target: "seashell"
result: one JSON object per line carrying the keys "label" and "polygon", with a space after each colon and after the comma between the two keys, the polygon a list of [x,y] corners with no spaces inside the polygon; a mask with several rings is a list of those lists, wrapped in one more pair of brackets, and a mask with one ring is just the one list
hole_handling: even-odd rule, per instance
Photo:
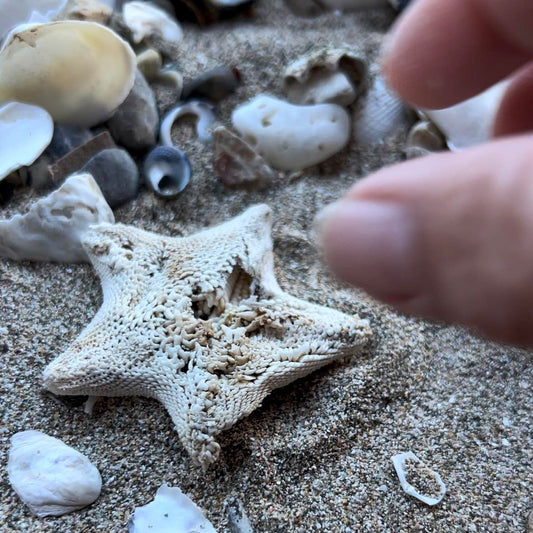
{"label": "seashell", "polygon": [[158,35],[164,40],[171,43],[179,43],[183,38],[183,31],[177,22],[171,18],[166,12],[159,8],[148,2],[132,1],[124,4],[122,8],[122,14],[125,23],[131,31],[134,43],[139,43],[146,38],[154,35]]}
{"label": "seashell", "polygon": [[428,121],[420,121],[413,126],[410,131],[408,136],[406,149],[405,150],[406,157],[409,159],[430,154],[439,151],[446,150],[446,141],[443,135],[434,124]]}
{"label": "seashell", "polygon": [[12,435],[7,468],[10,483],[17,494],[37,517],[58,516],[86,507],[97,499],[101,490],[101,476],[97,469],[86,456],[68,446],[60,440],[35,430],[28,430]]}
{"label": "seashell", "polygon": [[49,113],[40,107],[16,102],[12,102],[0,107],[0,180],[21,167],[32,164],[41,154],[51,142],[54,130],[53,120]]}
{"label": "seashell", "polygon": [[359,52],[348,48],[321,48],[306,54],[289,65],[286,69],[283,76],[283,89],[291,102],[308,105],[320,103],[334,103],[346,106],[354,102],[357,97],[358,89],[362,84],[367,71],[366,63]]}
{"label": "seashell", "polygon": [[368,92],[358,100],[354,118],[354,141],[363,146],[369,146],[376,143],[382,143],[400,130],[405,128],[412,122],[403,103],[387,86],[383,78],[377,74],[374,79]]}
{"label": "seashell", "polygon": [[225,98],[235,91],[240,82],[240,74],[237,69],[225,66],[220,66],[206,72],[198,76],[185,84],[183,88],[182,99],[197,98],[205,98],[213,102],[217,102]]}
{"label": "seashell", "polygon": [[0,100],[15,100],[40,106],[46,109],[56,122],[89,127],[106,120],[124,100],[132,88],[136,72],[135,56],[130,46],[112,31],[97,23],[77,21],[60,21],[15,28],[0,51]]}
{"label": "seashell", "polygon": [[440,130],[445,135],[448,147],[453,151],[458,151],[489,140],[491,136],[491,130],[494,119],[504,93],[508,85],[509,81],[503,81],[493,86],[480,94],[448,108],[437,110],[423,109],[422,113],[435,123]]}
{"label": "seashell", "polygon": [[93,178],[88,174],[80,174],[69,177],[62,186],[48,196],[36,202],[25,215],[19,214],[8,220],[0,220],[0,256],[16,260],[67,262],[83,262],[89,260],[81,244],[81,238],[90,225],[102,222],[114,222],[114,215]]}
{"label": "seashell", "polygon": [[446,488],[439,474],[429,469],[413,452],[407,452],[392,456],[391,458],[403,489],[408,494],[431,506],[438,504],[442,499],[446,492]]}
{"label": "seashell", "polygon": [[105,3],[98,0],[67,0],[64,6],[54,19],[59,20],[74,20],[95,22],[104,25],[108,23],[113,13],[113,8]]}
{"label": "seashell", "polygon": [[252,185],[257,188],[264,188],[273,184],[279,179],[279,174],[271,168],[265,160],[246,142],[223,126],[219,126],[214,130],[215,146],[215,172],[225,186],[245,186]]}
{"label": "seashell", "polygon": [[265,95],[259,95],[249,102],[235,109],[232,114],[232,123],[239,132],[273,168],[290,171],[302,169],[324,161],[340,150],[347,144],[350,133],[350,119],[347,112],[341,107],[335,104],[320,104],[312,106],[299,106]]}
{"label": "seashell", "polygon": [[231,533],[253,533],[253,530],[241,500],[236,498],[231,498],[226,501],[227,508],[228,520]]}
{"label": "seashell", "polygon": [[128,525],[130,533],[217,533],[212,525],[204,516],[199,508],[177,487],[170,487],[164,484],[157,491],[154,500],[145,506],[137,507]]}
{"label": "seashell", "polygon": [[177,119],[183,116],[191,114],[198,117],[196,128],[198,138],[202,141],[208,143],[213,141],[213,134],[209,131],[216,119],[213,107],[205,102],[195,100],[180,104],[169,112],[162,120],[160,128],[160,138],[162,143],[167,146],[172,146],[171,131],[174,124]]}
{"label": "seashell", "polygon": [[144,162],[144,172],[147,185],[158,195],[167,198],[172,198],[178,195],[186,187],[190,180],[191,176],[191,168],[190,163],[185,153],[179,149],[173,146],[159,146],[150,152]]}

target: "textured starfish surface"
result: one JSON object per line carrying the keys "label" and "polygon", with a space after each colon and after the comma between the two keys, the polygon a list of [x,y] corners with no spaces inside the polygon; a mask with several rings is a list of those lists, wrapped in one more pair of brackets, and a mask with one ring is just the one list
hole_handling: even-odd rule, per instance
{"label": "textured starfish surface", "polygon": [[195,462],[205,467],[217,459],[220,449],[215,436],[252,412],[273,389],[283,386],[338,358],[353,354],[368,341],[370,331],[367,321],[298,299],[283,292],[274,278],[271,236],[271,212],[267,205],[256,205],[232,220],[188,237],[174,238],[159,235],[121,224],[102,224],[92,227],[85,235],[83,244],[101,280],[104,302],[93,319],[66,352],[50,363],[44,373],[44,387],[57,394],[104,396],[139,395],[159,399],[171,415],[183,444]]}

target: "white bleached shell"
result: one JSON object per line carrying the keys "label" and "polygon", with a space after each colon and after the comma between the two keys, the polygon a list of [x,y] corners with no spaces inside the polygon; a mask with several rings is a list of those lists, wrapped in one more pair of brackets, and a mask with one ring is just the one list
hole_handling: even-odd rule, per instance
{"label": "white bleached shell", "polygon": [[76,20],[97,22],[104,25],[108,23],[113,13],[113,8],[105,3],[98,0],[67,0],[66,4],[55,18],[57,20]]}
{"label": "white bleached shell", "polygon": [[177,106],[169,111],[161,121],[160,130],[160,139],[162,144],[168,146],[173,146],[171,135],[172,129],[177,119],[187,115],[193,115],[197,117],[196,131],[199,139],[203,142],[208,143],[212,142],[213,138],[211,129],[216,119],[216,116],[212,106],[202,101],[192,100],[187,102],[181,103]]}
{"label": "white bleached shell", "polygon": [[489,140],[491,136],[491,128],[503,95],[508,85],[508,81],[504,81],[497,84],[476,96],[448,108],[437,110],[423,110],[423,114],[433,121],[446,137],[448,147],[455,152]]}
{"label": "white bleached shell", "polygon": [[203,515],[200,509],[177,487],[169,487],[164,483],[158,490],[153,501],[145,506],[136,508],[134,514],[129,523],[129,533],[217,533],[212,525]]}
{"label": "white bleached shell", "polygon": [[173,43],[179,43],[183,37],[183,33],[181,28],[175,20],[171,19],[167,13],[148,2],[132,1],[124,4],[122,10],[123,17],[125,24],[131,29],[133,41],[139,44],[142,40],[155,34],[160,35],[163,40]]}
{"label": "white bleached shell", "polygon": [[364,146],[382,143],[402,129],[407,127],[411,121],[403,103],[399,98],[387,85],[383,78],[376,74],[367,93],[357,100],[353,126],[355,143]]}
{"label": "white bleached shell", "polygon": [[18,260],[69,262],[78,262],[89,261],[80,241],[83,235],[90,225],[102,222],[114,222],[114,215],[91,174],[79,174],[69,177],[62,186],[47,197],[37,201],[25,215],[15,215],[12,219],[0,221],[0,256]]}
{"label": "white bleached shell", "polygon": [[366,64],[359,52],[346,48],[322,48],[303,55],[287,67],[283,76],[283,88],[290,102],[301,104],[334,103],[341,105],[349,105],[354,102],[358,94],[358,88],[363,82],[366,71]]}
{"label": "white bleached shell", "polygon": [[235,109],[232,114],[232,123],[246,141],[254,147],[261,156],[274,168],[287,171],[300,170],[324,161],[340,150],[347,144],[350,133],[350,119],[348,113],[341,107],[335,104],[320,104],[312,106],[299,106],[265,95],[259,95],[251,101]]}
{"label": "white bleached shell", "polygon": [[0,100],[14,100],[37,105],[46,109],[56,122],[89,127],[106,120],[124,100],[133,86],[136,68],[136,59],[131,47],[111,30],[95,22],[71,21],[60,21],[43,24],[24,25],[14,30],[7,39],[0,53]]}
{"label": "white bleached shell", "polygon": [[438,504],[443,498],[446,492],[446,487],[439,474],[430,469],[412,452],[407,452],[395,455],[391,459],[403,489],[408,494],[431,506]]}
{"label": "white bleached shell", "polygon": [[49,113],[40,107],[16,102],[10,102],[0,108],[0,180],[19,168],[33,163],[51,142],[54,130],[53,120]]}
{"label": "white bleached shell", "polygon": [[17,433],[12,436],[7,469],[11,485],[20,498],[37,517],[52,516],[59,516],[82,508],[94,502],[99,496],[101,489],[101,477],[97,469],[86,456],[68,446],[60,440],[35,430],[30,430]]}

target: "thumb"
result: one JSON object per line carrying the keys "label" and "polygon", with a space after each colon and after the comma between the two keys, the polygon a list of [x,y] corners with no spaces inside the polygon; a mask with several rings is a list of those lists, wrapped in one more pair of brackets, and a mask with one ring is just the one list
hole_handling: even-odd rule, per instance
{"label": "thumb", "polygon": [[533,345],[533,134],[493,142],[465,152],[430,156],[384,169],[356,184],[342,200],[326,208],[320,218],[321,236],[326,258],[340,277],[365,289],[371,294],[396,306],[400,311],[473,326],[491,338]]}

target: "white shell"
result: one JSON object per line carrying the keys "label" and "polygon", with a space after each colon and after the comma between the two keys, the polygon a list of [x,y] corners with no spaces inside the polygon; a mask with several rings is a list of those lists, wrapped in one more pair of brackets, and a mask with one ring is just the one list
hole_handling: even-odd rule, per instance
{"label": "white shell", "polygon": [[287,66],[283,76],[283,88],[290,101],[299,104],[335,103],[346,106],[354,102],[358,93],[358,88],[363,81],[366,71],[366,64],[359,52],[346,47],[342,48],[332,48],[328,47],[314,50],[303,55]]}
{"label": "white shell", "polygon": [[171,19],[167,13],[148,2],[132,1],[124,4],[122,10],[123,18],[125,23],[132,32],[132,38],[135,43],[139,43],[144,39],[152,35],[157,34],[161,36],[164,41],[175,43],[179,43],[183,37],[183,33],[181,28],[175,20]]}
{"label": "white shell", "polygon": [[15,215],[12,219],[0,221],[0,256],[18,260],[69,262],[89,261],[80,241],[82,236],[91,224],[103,222],[114,222],[114,215],[93,178],[89,173],[70,176],[62,186],[47,197],[36,202],[25,215]]}
{"label": "white shell", "polygon": [[504,81],[495,85],[478,95],[448,108],[437,110],[423,110],[423,114],[427,115],[438,127],[446,137],[448,147],[452,150],[457,151],[489,140],[491,136],[491,128],[503,95],[508,85],[508,81]]}
{"label": "white shell", "polygon": [[198,137],[202,142],[209,143],[213,141],[213,136],[210,130],[216,120],[216,116],[212,107],[206,102],[194,100],[182,103],[169,111],[161,121],[160,130],[160,139],[162,144],[168,146],[173,146],[171,135],[172,129],[177,119],[186,115],[194,115],[198,118],[196,126],[196,130]]}
{"label": "white shell", "polygon": [[46,110],[36,106],[14,102],[10,102],[0,108],[0,180],[19,168],[32,164],[50,143],[53,135],[54,127],[52,118]]}
{"label": "white shell", "polygon": [[71,21],[60,21],[43,24],[24,25],[12,31],[0,52],[0,100],[14,100],[37,105],[46,109],[56,122],[89,127],[106,120],[124,100],[133,86],[136,68],[136,59],[131,47],[111,30],[95,22]]}
{"label": "white shell", "polygon": [[[407,452],[395,455],[391,459],[403,489],[408,494],[431,506],[438,504],[443,498],[446,492],[446,487],[439,474],[430,469],[412,452]],[[430,478],[434,485],[438,486],[438,491],[431,494],[425,494],[407,480],[408,476],[413,481],[409,475],[408,469],[411,467],[416,468],[418,475],[423,474],[426,479]]]}
{"label": "white shell", "polygon": [[153,501],[145,506],[136,508],[129,524],[129,533],[217,533],[212,525],[203,515],[200,509],[177,487],[169,487],[164,483],[158,490]]}
{"label": "white shell", "polygon": [[49,516],[59,516],[82,508],[97,500],[101,490],[101,477],[96,467],[84,455],[55,438],[34,430],[30,430],[17,433],[12,436],[7,469],[11,485],[22,501],[30,508],[31,512],[40,517]]}
{"label": "white shell", "polygon": [[232,123],[246,141],[254,147],[261,156],[274,168],[290,171],[302,169],[324,161],[340,150],[347,144],[350,133],[350,121],[348,113],[341,107],[335,104],[320,104],[312,106],[299,106],[265,95],[259,95],[251,101],[234,110],[232,114]]}

